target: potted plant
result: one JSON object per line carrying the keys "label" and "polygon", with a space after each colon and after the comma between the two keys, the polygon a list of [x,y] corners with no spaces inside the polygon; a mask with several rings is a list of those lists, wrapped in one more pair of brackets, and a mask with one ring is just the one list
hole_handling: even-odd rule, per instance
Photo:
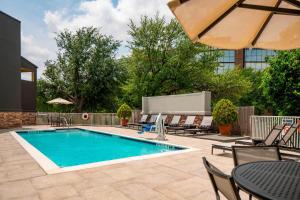
{"label": "potted plant", "polygon": [[131,116],[132,112],[132,109],[125,103],[121,105],[117,111],[117,117],[122,121],[120,121],[122,126],[127,126],[128,122],[128,120]]}
{"label": "potted plant", "polygon": [[222,100],[218,101],[214,108],[213,113],[213,118],[216,124],[218,125],[219,131],[221,134],[222,135],[228,136],[231,135],[232,127],[233,129],[233,124],[237,119],[237,109],[231,101],[227,99],[220,99]]}

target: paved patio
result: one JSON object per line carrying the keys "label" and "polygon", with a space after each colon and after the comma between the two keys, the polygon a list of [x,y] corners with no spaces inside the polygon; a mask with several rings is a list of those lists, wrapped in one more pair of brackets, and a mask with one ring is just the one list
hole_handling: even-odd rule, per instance
{"label": "paved patio", "polygon": [[[202,156],[206,156],[210,161],[226,173],[230,173],[233,167],[233,162],[230,154],[210,155],[211,145],[214,141],[181,137],[170,135],[167,136],[169,142],[175,144],[184,145],[198,149],[197,151],[175,155],[161,157],[135,161],[70,172],[51,175],[47,175],[37,163],[19,144],[8,132],[0,134],[0,199],[29,200],[54,200],[58,199],[73,200],[102,200],[195,200],[203,199],[207,200],[215,198],[207,173],[202,163]],[[149,133],[142,135],[138,135],[134,130],[109,127],[82,127],[89,129],[107,131],[136,137],[153,138],[157,135]],[[46,126],[35,126],[33,127],[25,127],[34,129],[47,128]],[[243,199],[248,199],[247,195],[242,194]]]}

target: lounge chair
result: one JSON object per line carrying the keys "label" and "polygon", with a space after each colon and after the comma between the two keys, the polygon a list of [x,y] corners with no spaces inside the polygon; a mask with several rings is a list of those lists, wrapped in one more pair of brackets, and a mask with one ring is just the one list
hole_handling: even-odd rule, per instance
{"label": "lounge chair", "polygon": [[156,115],[151,115],[151,116],[148,122],[146,123],[149,124],[155,124],[156,120],[158,116],[159,115],[154,114]]}
{"label": "lounge chair", "polygon": [[[278,145],[279,147],[288,148],[295,148],[295,146],[292,140],[291,139],[293,135],[294,137],[294,133],[295,135],[297,131],[300,126],[300,124],[296,123],[293,123],[287,131],[279,142]],[[289,144],[289,142],[292,147],[288,147],[287,145]]]}
{"label": "lounge chair", "polygon": [[216,197],[217,200],[220,200],[220,196],[219,192],[223,194],[228,200],[241,200],[240,195],[239,197],[238,189],[232,177],[223,173],[217,168],[207,161],[205,157],[203,157],[203,162],[205,167],[207,171],[213,187]]}
{"label": "lounge chair", "polygon": [[195,128],[195,127],[194,123],[195,119],[196,116],[187,116],[187,118],[182,126],[171,126],[167,128],[167,133],[172,132],[174,132],[176,135],[177,131],[184,131],[185,129],[194,128]]}
{"label": "lounge chair", "polygon": [[[277,140],[280,134],[284,128],[286,124],[278,124],[280,125],[275,125],[269,133],[265,140],[254,140],[254,143],[253,141],[252,145],[267,146],[273,146],[278,144],[278,140]],[[220,149],[224,151],[232,151],[231,145],[229,145],[225,143],[221,144],[212,144],[211,154],[213,154],[213,150],[216,149]]]}
{"label": "lounge chair", "polygon": [[144,114],[140,119],[138,123],[129,123],[126,125],[130,128],[135,128],[136,126],[139,130],[139,127],[141,127],[141,125],[146,123],[147,121],[148,115]]}
{"label": "lounge chair", "polygon": [[235,141],[235,144],[250,145],[268,145],[266,146],[274,145],[279,142],[278,138],[280,133],[282,132],[286,125],[287,124],[280,124],[273,126],[273,127],[267,136],[264,140],[260,139],[243,140],[239,140]]}
{"label": "lounge chair", "polygon": [[167,126],[168,126],[168,122],[167,124],[166,120],[168,116],[169,115],[163,115],[161,116],[164,122],[164,125]]}
{"label": "lounge chair", "polygon": [[199,127],[198,128],[186,129],[185,128],[185,132],[187,132],[195,134],[198,132],[207,132],[207,133],[212,130],[212,123],[213,119],[212,116],[204,116]]}
{"label": "lounge chair", "polygon": [[166,128],[179,126],[179,124],[181,116],[177,115],[174,115],[171,121]]}
{"label": "lounge chair", "polygon": [[150,119],[146,123],[140,124],[141,129],[147,131],[153,131],[151,130],[155,128],[155,123],[158,115],[151,115]]}
{"label": "lounge chair", "polygon": [[[149,131],[152,132],[150,131],[155,131],[156,129],[156,124],[154,124],[152,125],[151,126]],[[164,122],[165,127],[166,126],[166,122],[165,121],[167,117],[167,115],[161,115],[162,118]],[[156,118],[157,120],[157,115]],[[156,123],[156,121],[154,122]]]}

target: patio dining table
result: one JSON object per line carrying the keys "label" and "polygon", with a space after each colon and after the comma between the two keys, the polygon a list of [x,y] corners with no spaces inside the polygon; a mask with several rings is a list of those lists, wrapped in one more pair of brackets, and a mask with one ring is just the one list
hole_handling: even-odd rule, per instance
{"label": "patio dining table", "polygon": [[240,165],[234,168],[232,172],[233,178],[238,186],[256,197],[260,199],[277,200],[300,200],[300,163],[292,161],[260,161]]}

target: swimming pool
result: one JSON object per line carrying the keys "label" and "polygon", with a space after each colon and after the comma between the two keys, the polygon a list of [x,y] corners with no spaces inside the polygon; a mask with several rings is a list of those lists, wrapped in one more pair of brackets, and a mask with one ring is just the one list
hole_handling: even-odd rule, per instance
{"label": "swimming pool", "polygon": [[169,152],[180,151],[187,148],[144,140],[136,139],[112,134],[81,129],[64,129],[62,130],[29,131],[17,131],[18,135],[52,161],[60,168],[69,167],[86,164],[113,160],[148,155]]}

